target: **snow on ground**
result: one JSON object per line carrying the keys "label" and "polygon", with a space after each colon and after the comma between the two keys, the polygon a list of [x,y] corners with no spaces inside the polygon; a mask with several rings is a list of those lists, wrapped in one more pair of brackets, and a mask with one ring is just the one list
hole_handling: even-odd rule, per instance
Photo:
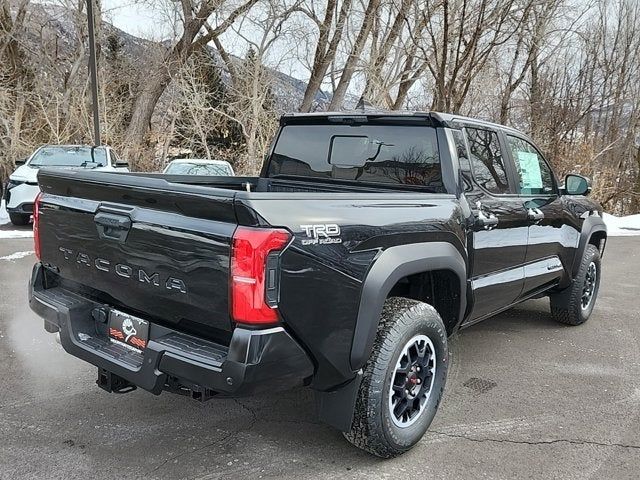
{"label": "snow on ground", "polygon": [[9,222],[9,219],[8,214],[5,208],[5,201],[1,199],[0,204],[0,226]]}
{"label": "snow on ground", "polygon": [[3,199],[0,203],[0,239],[11,238],[28,238],[34,236],[31,228],[16,229],[10,230],[5,227],[3,229],[3,225],[8,224],[9,227],[11,227],[9,217],[5,208],[5,203]]}
{"label": "snow on ground", "polygon": [[30,238],[34,236],[32,230],[4,230],[0,229],[0,238],[1,239]]}
{"label": "snow on ground", "polygon": [[21,252],[16,252],[12,254],[0,257],[0,261],[12,261],[20,259],[28,256],[34,253],[34,251],[19,251]]}
{"label": "snow on ground", "polygon": [[618,217],[605,213],[604,212],[603,218],[607,227],[608,236],[623,236],[640,235],[640,214],[631,215],[622,217]]}

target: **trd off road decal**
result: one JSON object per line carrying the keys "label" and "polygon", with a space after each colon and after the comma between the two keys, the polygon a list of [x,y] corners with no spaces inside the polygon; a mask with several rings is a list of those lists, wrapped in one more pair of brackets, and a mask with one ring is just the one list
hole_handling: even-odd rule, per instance
{"label": "trd off road decal", "polygon": [[301,240],[302,245],[333,244],[341,244],[343,239],[339,237],[341,232],[339,225],[335,224],[308,224],[304,225],[300,225],[301,230],[305,233],[308,238]]}

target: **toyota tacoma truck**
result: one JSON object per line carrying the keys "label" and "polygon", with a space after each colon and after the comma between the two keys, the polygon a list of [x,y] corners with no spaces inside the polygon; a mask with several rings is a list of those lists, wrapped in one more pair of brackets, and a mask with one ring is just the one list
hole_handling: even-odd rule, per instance
{"label": "toyota tacoma truck", "polygon": [[259,177],[204,177],[41,169],[38,176],[40,191],[33,217],[36,258],[30,285],[30,305],[68,353],[96,366],[98,386],[109,392],[127,392],[139,387],[157,395],[166,390],[200,400],[305,386],[314,390],[319,418],[342,431],[349,442],[379,457],[390,457],[411,449],[426,432],[442,399],[449,363],[447,336],[530,298],[549,296],[552,317],[567,325],[580,325],[589,318],[596,300],[607,233],[600,206],[587,198],[590,187],[586,178],[569,174],[561,186],[539,149],[527,136],[511,128],[453,115],[429,112],[285,114]]}

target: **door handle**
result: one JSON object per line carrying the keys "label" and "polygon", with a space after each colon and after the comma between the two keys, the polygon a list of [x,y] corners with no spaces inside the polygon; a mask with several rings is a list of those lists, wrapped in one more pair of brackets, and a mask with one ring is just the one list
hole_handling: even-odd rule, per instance
{"label": "door handle", "polygon": [[95,215],[94,219],[100,239],[107,239],[121,242],[125,242],[132,225],[131,219],[127,216],[103,212],[99,212]]}
{"label": "door handle", "polygon": [[499,221],[498,217],[493,214],[486,215],[483,211],[479,211],[478,216],[477,223],[486,230],[490,230],[494,228],[498,225]]}
{"label": "door handle", "polygon": [[529,208],[527,211],[527,218],[532,221],[538,222],[542,220],[545,216],[543,212],[537,208]]}
{"label": "door handle", "polygon": [[478,211],[476,222],[478,225],[486,230],[490,230],[494,228],[498,225],[499,221],[498,217],[491,213],[486,214],[482,209],[482,206],[480,202],[477,202],[476,207],[477,205]]}

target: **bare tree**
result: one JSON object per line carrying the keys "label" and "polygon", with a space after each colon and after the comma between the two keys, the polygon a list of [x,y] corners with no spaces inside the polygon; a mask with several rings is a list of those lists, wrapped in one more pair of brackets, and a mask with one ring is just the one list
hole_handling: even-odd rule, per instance
{"label": "bare tree", "polygon": [[540,48],[547,43],[545,37],[550,34],[549,28],[554,18],[558,13],[560,8],[564,4],[564,0],[530,0],[523,6],[521,28],[515,32],[513,45],[510,49],[509,46],[496,55],[499,62],[506,51],[513,50],[513,55],[508,57],[501,95],[499,115],[499,121],[504,124],[508,123],[512,97],[514,93],[525,81],[533,63],[538,67],[544,60],[540,58]]}
{"label": "bare tree", "polygon": [[[158,169],[166,158],[181,151],[231,159],[241,173],[255,174],[277,126],[278,115],[286,109],[339,109],[361,96],[383,108],[435,109],[478,116],[516,126],[529,132],[561,174],[573,169],[595,178],[593,193],[611,212],[624,213],[640,210],[640,38],[640,3],[636,0],[592,0],[584,5],[568,0],[326,0],[183,0],[170,6],[178,20],[171,24],[176,32],[174,42],[136,41],[135,47],[121,42],[122,34],[101,20],[99,1],[98,13],[103,134],[109,143],[136,152],[146,148],[150,152],[133,166],[147,170]],[[87,81],[86,14],[84,0],[53,0],[44,4],[22,0],[0,0],[0,178],[10,171],[9,163],[44,142],[91,142],[91,120]],[[282,72],[308,69],[310,82],[302,87]],[[324,85],[331,98],[318,96]]]}
{"label": "bare tree", "polygon": [[304,9],[305,12],[318,28],[319,33],[309,79],[300,108],[303,113],[312,110],[314,99],[327,73],[328,68],[335,58],[351,8],[352,0],[327,0],[326,6],[322,20],[315,11],[313,1],[309,9]]}
{"label": "bare tree", "polygon": [[23,31],[29,0],[23,0],[18,3],[15,15],[12,15],[9,0],[2,0],[0,7],[0,90],[2,118],[1,131],[5,132],[0,137],[0,147],[5,154],[0,165],[0,181],[10,168],[6,160],[16,157],[19,148],[20,135],[27,104],[27,96],[32,87],[33,75],[26,63],[26,55],[18,40]]}
{"label": "bare tree", "polygon": [[367,7],[363,15],[362,21],[356,38],[347,57],[345,64],[341,71],[339,82],[334,89],[331,101],[329,105],[329,110],[337,110],[342,108],[347,91],[357,67],[357,63],[360,59],[371,31],[374,22],[374,18],[381,3],[381,0],[369,0]]}
{"label": "bare tree", "polygon": [[[130,149],[135,149],[140,147],[150,127],[152,115],[160,97],[173,77],[189,58],[194,51],[206,44],[226,31],[238,17],[245,14],[258,0],[244,0],[232,9],[228,14],[224,15],[223,2],[216,0],[182,0],[181,6],[182,35],[167,51],[161,63],[155,66],[152,71],[148,74],[136,100],[126,134],[126,143]],[[217,13],[217,23],[213,29],[204,33],[203,28],[213,13]]]}
{"label": "bare tree", "polygon": [[445,1],[426,8],[421,13],[425,20],[424,40],[414,33],[413,37],[427,61],[427,67],[434,80],[432,109],[442,111],[459,112],[476,75],[484,68],[493,51],[505,43],[522,24],[522,12],[515,0],[459,0],[455,2]]}
{"label": "bare tree", "polygon": [[[394,2],[389,2],[381,9],[377,9],[373,24],[372,39],[370,43],[370,52],[365,87],[361,97],[366,100],[370,100],[377,96],[385,97],[389,90],[388,86],[389,82],[388,75],[383,74],[384,66],[391,60],[391,64],[398,64],[398,50],[392,55],[394,47],[401,36],[412,2],[411,0],[402,0],[396,11]],[[385,98],[387,104],[391,103]],[[384,103],[380,101],[375,103]]]}
{"label": "bare tree", "polygon": [[[239,172],[256,174],[261,164],[263,154],[277,126],[277,116],[273,91],[274,79],[272,72],[280,66],[279,62],[288,54],[282,48],[295,26],[293,22],[288,22],[291,15],[300,14],[300,0],[271,0],[258,4],[232,26],[228,36],[213,35],[212,40],[216,47],[215,58],[219,55],[221,65],[212,58],[212,52],[197,55],[178,75],[181,97],[174,105],[176,114],[189,117],[189,129],[176,128],[175,133],[181,137],[181,145],[198,145],[198,150],[209,156],[226,156],[218,141],[225,132],[238,132],[242,139],[242,145],[236,145],[234,157],[229,159]],[[198,76],[197,71],[202,64],[212,62],[212,68],[219,70],[219,75],[224,76],[224,99],[220,102],[207,101],[210,87]],[[241,59],[229,53],[229,49],[236,50],[246,49],[245,59]],[[274,51],[278,52],[270,69],[265,66]],[[205,23],[206,32],[214,33],[215,27]]]}

